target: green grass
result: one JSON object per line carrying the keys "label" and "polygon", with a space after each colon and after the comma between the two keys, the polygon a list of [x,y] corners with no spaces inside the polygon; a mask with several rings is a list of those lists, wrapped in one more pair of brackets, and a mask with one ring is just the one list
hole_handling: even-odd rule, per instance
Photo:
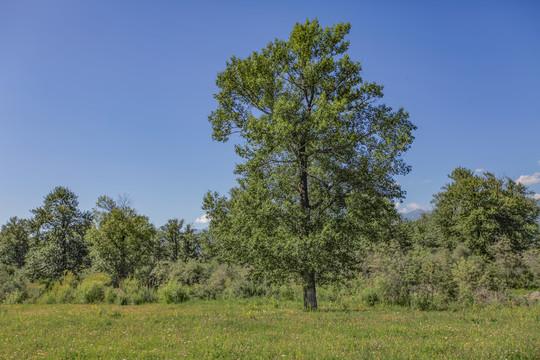
{"label": "green grass", "polygon": [[361,307],[349,311],[328,307],[316,312],[304,312],[298,303],[280,303],[270,300],[255,299],[243,301],[224,301],[190,302],[179,305],[156,304],[135,306],[91,305],[24,305],[0,306],[0,359],[280,359],[540,359],[540,306],[500,307],[474,308],[453,312],[421,312],[405,308]]}

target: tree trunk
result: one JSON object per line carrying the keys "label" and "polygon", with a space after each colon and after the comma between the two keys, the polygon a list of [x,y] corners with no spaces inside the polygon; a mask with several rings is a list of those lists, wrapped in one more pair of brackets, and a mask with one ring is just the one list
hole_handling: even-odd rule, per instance
{"label": "tree trunk", "polygon": [[303,275],[303,287],[304,309],[307,310],[317,310],[316,286],[315,273],[311,271]]}
{"label": "tree trunk", "polygon": [[[305,145],[302,145],[299,150],[299,181],[300,179],[299,187],[300,203],[305,213],[303,228],[303,235],[306,241],[309,239],[310,231],[310,212],[311,208],[309,200],[308,183],[308,157],[306,153]],[[303,288],[304,306],[305,310],[316,310],[317,308],[316,288],[315,273],[312,271],[308,271],[303,274]]]}

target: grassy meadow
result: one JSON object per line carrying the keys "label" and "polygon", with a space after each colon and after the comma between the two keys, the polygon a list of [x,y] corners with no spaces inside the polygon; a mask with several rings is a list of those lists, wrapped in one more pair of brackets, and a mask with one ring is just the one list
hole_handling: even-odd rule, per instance
{"label": "grassy meadow", "polygon": [[323,305],[319,312],[305,312],[297,302],[279,302],[269,299],[253,299],[241,301],[196,301],[176,305],[152,304],[135,306],[99,305],[18,305],[0,306],[0,359],[281,359],[540,359],[540,305],[530,306],[468,308],[457,311],[419,311],[401,307],[365,307],[361,305],[344,310],[341,306]]}

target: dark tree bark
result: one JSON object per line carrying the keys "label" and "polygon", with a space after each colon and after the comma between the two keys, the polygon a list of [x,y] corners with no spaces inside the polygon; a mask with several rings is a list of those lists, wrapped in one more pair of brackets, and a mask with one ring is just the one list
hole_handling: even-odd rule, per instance
{"label": "dark tree bark", "polygon": [[315,278],[315,274],[312,270],[308,272],[303,275],[303,292],[304,306],[305,310],[317,310],[316,284]]}

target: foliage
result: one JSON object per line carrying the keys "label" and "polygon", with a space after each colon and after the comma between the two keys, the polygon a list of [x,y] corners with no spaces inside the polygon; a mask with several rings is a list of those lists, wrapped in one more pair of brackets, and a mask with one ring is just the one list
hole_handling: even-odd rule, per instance
{"label": "foliage", "polygon": [[52,304],[63,304],[70,303],[74,302],[75,298],[75,289],[77,285],[77,279],[74,274],[70,271],[65,271],[61,278],[57,281],[53,282],[49,290],[41,297],[39,301],[43,303]]}
{"label": "foliage", "polygon": [[76,292],[76,297],[79,302],[84,303],[94,303],[103,302],[105,299],[105,295],[107,288],[111,283],[111,279],[109,275],[101,273],[94,273],[86,276],[80,283],[77,287]]}
{"label": "foliage", "polygon": [[148,285],[155,288],[159,287],[166,282],[169,278],[172,264],[168,261],[158,261],[153,268],[149,275],[148,280]]}
{"label": "foliage", "polygon": [[306,308],[317,308],[315,285],[351,274],[357,262],[355,254],[359,242],[378,227],[378,219],[387,219],[394,211],[389,199],[403,195],[393,176],[406,174],[410,169],[401,158],[413,140],[411,133],[415,128],[408,119],[408,115],[402,108],[396,111],[378,102],[382,97],[382,86],[364,81],[360,75],[361,67],[346,54],[350,42],[344,40],[350,29],[350,24],[338,24],[325,29],[315,20],[294,26],[288,41],[276,40],[259,52],[254,52],[245,59],[231,57],[225,70],[218,75],[218,108],[209,116],[215,140],[226,141],[237,132],[243,142],[236,146],[236,153],[245,160],[235,171],[239,176],[238,186],[231,190],[229,199],[210,193],[205,198],[204,208],[211,218],[210,232],[221,244],[224,258],[250,266],[254,272],[276,280],[300,277],[304,283]]}
{"label": "foliage", "polygon": [[161,300],[168,304],[176,303],[175,304],[184,302],[188,300],[189,296],[188,291],[184,285],[177,281],[172,280],[165,284],[159,289],[159,295]]}
{"label": "foliage", "polygon": [[[304,289],[293,278],[279,283],[273,277],[253,276],[264,274],[252,266],[228,263],[221,232],[211,231],[196,235],[191,228],[177,228],[182,236],[193,235],[189,249],[195,249],[194,257],[184,256],[187,252],[180,251],[178,261],[172,262],[165,257],[166,240],[158,235],[146,217],[138,215],[127,201],[101,197],[95,210],[96,220],[93,228],[82,241],[82,246],[92,245],[92,265],[86,260],[78,272],[64,271],[63,276],[57,278],[58,264],[63,255],[62,247],[54,241],[56,233],[45,225],[36,228],[37,216],[29,221],[13,218],[0,230],[0,249],[4,263],[0,263],[0,303],[106,303],[124,305],[164,301],[163,291],[169,291],[169,301],[175,297],[185,299],[238,299],[266,297],[282,300],[298,300]],[[482,251],[469,248],[463,237],[447,238],[437,211],[414,222],[401,222],[389,208],[355,234],[357,246],[351,254],[355,259],[354,278],[343,276],[336,282],[319,286],[318,295],[321,302],[334,304],[346,310],[367,306],[400,305],[422,310],[460,309],[487,304],[532,303],[527,295],[540,288],[540,253],[534,239],[526,246],[516,246],[515,233],[502,233]],[[482,210],[499,220],[512,213],[514,224],[523,224],[534,211],[516,212],[510,205],[529,201],[522,189],[504,199],[502,208],[496,198],[486,202]],[[114,271],[99,273],[109,266],[126,262],[124,256],[129,259],[128,277],[113,279]],[[369,213],[370,201],[366,198],[350,208],[350,212]],[[57,205],[40,208],[41,214],[60,212]],[[486,199],[504,194],[506,189],[485,194]],[[101,251],[112,253],[105,259],[97,250],[101,244]],[[61,191],[46,201],[68,194]],[[97,233],[103,244],[91,241]],[[226,199],[222,205],[230,206]],[[387,201],[384,206],[392,207]]]}
{"label": "foliage", "polygon": [[132,278],[128,278],[121,281],[119,289],[116,289],[116,303],[120,305],[137,305],[149,302],[154,302],[156,299],[154,291],[143,284],[140,280]]}
{"label": "foliage", "polygon": [[84,212],[78,209],[78,197],[68,188],[58,186],[45,197],[43,206],[31,211],[34,215],[29,224],[33,235],[32,240],[32,246],[27,256],[27,260],[30,278],[35,279],[45,278],[51,280],[57,279],[66,271],[77,273],[89,265],[88,251],[85,241],[84,236],[91,223],[92,217],[90,212]]}
{"label": "foliage", "polygon": [[452,182],[444,186],[441,192],[434,196],[435,209],[432,216],[443,235],[447,247],[453,249],[459,244],[463,244],[478,255],[490,256],[489,247],[505,240],[511,252],[520,253],[534,245],[538,245],[539,231],[536,221],[540,213],[540,208],[525,186],[508,178],[498,178],[486,171],[483,175],[476,175],[470,170],[458,167],[449,176]]}
{"label": "foliage", "polygon": [[91,253],[94,265],[98,270],[109,274],[115,284],[131,276],[137,276],[141,279],[146,279],[151,271],[151,263],[156,247],[155,242],[155,229],[146,216],[138,215],[135,210],[126,205],[120,205],[107,197],[101,197],[98,201],[95,212],[95,220],[93,226],[88,232],[86,238],[91,246]]}
{"label": "foliage", "polygon": [[198,257],[197,250],[198,246],[197,237],[192,226],[188,223],[183,231],[185,220],[171,219],[158,230],[158,238],[159,242],[164,249],[164,258],[172,262],[175,262],[179,260],[186,262],[190,259],[194,259]]}
{"label": "foliage", "polygon": [[[24,295],[25,283],[24,274],[18,269],[12,266],[8,265],[4,265],[0,263],[0,303],[4,302],[10,297],[12,293],[17,292]],[[9,300],[12,302],[14,300]]]}
{"label": "foliage", "polygon": [[29,248],[29,236],[28,221],[24,219],[19,219],[16,217],[12,217],[4,226],[3,224],[0,234],[0,263],[15,266],[19,268],[23,267],[25,264],[25,258]]}
{"label": "foliage", "polygon": [[174,264],[171,268],[170,273],[170,278],[178,281],[185,285],[203,284],[208,280],[212,272],[215,265],[214,263],[205,263],[199,262],[195,260],[191,260],[186,263],[182,262],[178,262]]}

